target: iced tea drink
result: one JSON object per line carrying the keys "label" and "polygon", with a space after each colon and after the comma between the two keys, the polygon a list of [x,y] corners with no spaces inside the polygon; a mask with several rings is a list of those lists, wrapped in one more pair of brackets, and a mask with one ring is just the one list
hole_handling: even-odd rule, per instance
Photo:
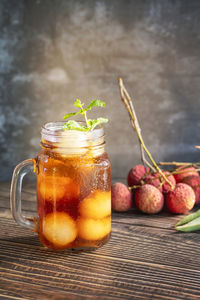
{"label": "iced tea drink", "polygon": [[70,130],[62,131],[63,122],[46,124],[42,129],[41,145],[42,149],[37,158],[37,195],[38,217],[38,231],[41,242],[49,248],[58,249],[91,249],[100,247],[109,240],[111,232],[111,168],[109,158],[105,151],[104,132],[102,127],[89,132],[82,132]]}

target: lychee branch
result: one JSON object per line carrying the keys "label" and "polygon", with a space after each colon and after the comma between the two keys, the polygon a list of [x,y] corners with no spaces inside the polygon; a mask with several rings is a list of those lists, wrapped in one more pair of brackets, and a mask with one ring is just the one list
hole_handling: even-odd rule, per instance
{"label": "lychee branch", "polygon": [[[141,130],[137,117],[133,104],[131,98],[123,84],[123,80],[122,83],[122,87],[124,88],[120,91],[124,92],[125,96],[124,98],[126,102],[126,98],[130,107],[130,109],[133,115],[135,120],[135,125],[134,122],[131,117],[131,122],[134,129],[139,132],[139,133],[141,137]],[[140,144],[140,147],[141,159],[144,165],[146,164],[154,173],[156,171],[154,167],[146,160],[145,155],[143,144],[140,142],[140,138],[139,140]]]}
{"label": "lychee branch", "polygon": [[[179,170],[175,170],[170,172],[172,175],[177,174],[185,173],[190,172],[190,170],[184,169],[180,170],[179,172]],[[195,169],[197,172],[200,171],[200,168],[195,168]]]}
{"label": "lychee branch", "polygon": [[177,162],[159,162],[159,165],[172,166],[170,165],[179,167],[178,169],[172,170],[169,172],[173,175],[177,174],[186,173],[192,171],[189,169],[188,171],[188,168],[193,167],[197,170],[195,171],[200,171],[200,168],[197,167],[200,167],[200,162],[195,163]]}
{"label": "lychee branch", "polygon": [[192,163],[186,162],[188,163],[184,162],[178,162],[172,161],[174,162],[159,162],[159,165],[164,165],[168,166],[172,165],[177,166],[183,166],[187,167],[194,166],[194,167],[196,166],[200,166],[200,162],[198,163]]}
{"label": "lychee branch", "polygon": [[130,116],[132,125],[136,131],[141,147],[141,149],[143,148],[153,165],[153,167],[145,158],[144,152],[141,151],[142,160],[152,169],[155,171],[154,168],[159,172],[164,179],[170,186],[173,190],[174,187],[162,171],[158,166],[154,160],[151,154],[148,150],[145,144],[142,136],[141,131],[134,107],[132,101],[132,100],[127,91],[123,83],[123,82],[122,78],[119,78],[119,83],[121,98],[127,109]]}
{"label": "lychee branch", "polygon": [[[122,82],[122,86],[120,83],[120,79],[119,78],[119,83],[121,96],[122,100],[124,103],[129,113],[130,117],[131,124],[134,129],[135,130],[139,132],[141,136],[141,130],[138,122],[137,117],[135,113],[131,99],[128,93],[124,87]],[[140,147],[141,159],[144,165],[146,164],[154,173],[155,171],[155,170],[151,164],[146,160],[144,150],[142,143],[140,143]]]}
{"label": "lychee branch", "polygon": [[132,126],[137,133],[137,135],[139,139],[140,145],[141,159],[144,165],[146,164],[154,173],[156,171],[154,167],[146,160],[144,150],[143,145],[140,141],[139,135],[140,137],[141,135],[141,129],[139,125],[135,111],[133,106],[132,101],[128,93],[123,84],[123,82],[121,78],[119,80],[120,91],[122,100],[124,103],[129,113]]}

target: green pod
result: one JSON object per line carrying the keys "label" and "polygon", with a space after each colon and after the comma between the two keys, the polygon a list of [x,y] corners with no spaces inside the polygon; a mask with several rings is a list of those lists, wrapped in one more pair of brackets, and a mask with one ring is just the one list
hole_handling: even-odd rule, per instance
{"label": "green pod", "polygon": [[200,217],[200,209],[198,210],[194,213],[190,214],[178,222],[175,226],[176,227],[187,223],[199,217]]}
{"label": "green pod", "polygon": [[191,232],[200,230],[200,217],[199,217],[197,218],[196,218],[189,222],[181,226],[177,226],[176,229],[176,230],[186,232]]}

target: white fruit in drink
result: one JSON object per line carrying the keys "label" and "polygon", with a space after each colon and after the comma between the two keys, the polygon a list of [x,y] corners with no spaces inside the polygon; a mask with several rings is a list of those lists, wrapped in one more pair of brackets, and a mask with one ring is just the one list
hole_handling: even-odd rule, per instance
{"label": "white fruit in drink", "polygon": [[111,214],[111,192],[109,192],[97,190],[93,192],[92,192],[80,203],[79,212],[82,217],[96,219],[101,219]]}
{"label": "white fruit in drink", "polygon": [[53,176],[39,175],[38,182],[38,187],[39,193],[44,200],[49,201],[57,201],[63,198],[66,200],[70,200],[78,197],[80,192],[80,188],[78,184],[68,177],[57,176]]}
{"label": "white fruit in drink", "polygon": [[[105,152],[104,151],[104,147],[100,146],[104,143],[104,139],[102,135],[101,137],[100,129],[93,131],[87,131],[87,132],[75,130],[66,130],[61,132],[59,137],[55,138],[57,139],[52,141],[56,142],[56,146],[54,149],[54,151],[60,154],[64,157],[66,157],[70,155],[74,155],[79,154],[77,155],[89,154],[89,156],[95,157],[100,155]],[[98,144],[100,147],[96,147],[97,145],[97,138],[98,140]],[[93,141],[91,140],[94,139]]]}
{"label": "white fruit in drink", "polygon": [[43,220],[42,225],[42,230],[43,234],[47,240],[53,244],[58,247],[62,247],[72,242],[76,239],[77,235],[77,229],[76,222],[67,214],[63,212],[57,212],[53,213],[47,214]]}
{"label": "white fruit in drink", "polygon": [[57,141],[56,146],[57,146],[54,150],[55,152],[60,153],[63,157],[68,156],[71,154],[73,155],[78,154],[83,154],[87,153],[89,144],[86,138],[87,133],[79,131],[71,130],[73,131],[67,130],[62,132],[61,133],[61,137]]}
{"label": "white fruit in drink", "polygon": [[94,219],[80,218],[78,221],[78,236],[83,239],[88,240],[99,240],[106,236],[111,230],[111,217],[107,217],[105,218],[96,220]]}

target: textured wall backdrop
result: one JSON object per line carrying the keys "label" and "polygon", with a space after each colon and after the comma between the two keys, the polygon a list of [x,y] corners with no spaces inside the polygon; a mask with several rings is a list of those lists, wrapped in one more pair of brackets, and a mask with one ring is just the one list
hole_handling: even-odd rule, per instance
{"label": "textured wall backdrop", "polygon": [[13,168],[20,161],[36,155],[40,147],[40,128],[43,123],[54,120],[61,120],[64,114],[73,110],[72,101],[78,97],[84,101],[96,98],[106,101],[108,107],[101,113],[111,120],[106,128],[107,138],[107,149],[112,162],[112,172],[114,177],[124,177],[131,166],[141,160],[136,135],[132,131],[126,110],[120,100],[117,82],[118,77],[122,76],[131,95],[135,97],[135,105],[146,143],[156,160],[200,160],[200,152],[192,147],[200,142],[200,4],[200,0],[124,0],[103,1],[43,0],[0,0],[0,164],[1,168],[0,180],[10,179]]}

